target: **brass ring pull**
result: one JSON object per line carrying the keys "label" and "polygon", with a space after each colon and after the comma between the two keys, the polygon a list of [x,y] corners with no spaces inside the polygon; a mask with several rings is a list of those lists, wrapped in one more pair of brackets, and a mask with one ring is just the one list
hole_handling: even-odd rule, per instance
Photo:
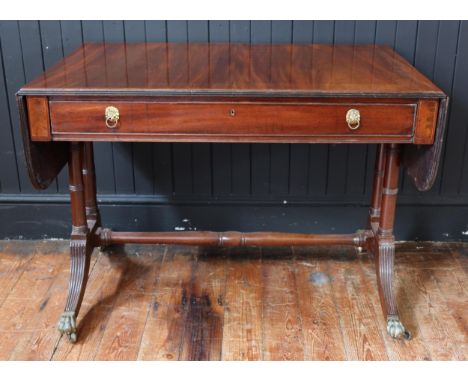
{"label": "brass ring pull", "polygon": [[360,126],[360,114],[359,110],[355,109],[349,109],[346,114],[346,121],[350,130],[357,130]]}
{"label": "brass ring pull", "polygon": [[112,129],[116,128],[119,120],[119,111],[116,107],[112,106],[108,106],[105,110],[105,122],[107,127],[111,129]]}

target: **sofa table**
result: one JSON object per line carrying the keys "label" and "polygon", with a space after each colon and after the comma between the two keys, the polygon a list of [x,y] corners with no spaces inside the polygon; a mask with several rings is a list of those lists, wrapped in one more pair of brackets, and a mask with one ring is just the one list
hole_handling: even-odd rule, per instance
{"label": "sofa table", "polygon": [[[393,229],[400,170],[402,164],[420,192],[428,190],[434,182],[441,153],[448,99],[441,90],[389,47],[373,45],[352,46],[328,45],[266,45],[183,43],[166,43],[102,44],[85,44],[17,92],[25,156],[30,178],[36,188],[44,190],[68,162],[72,215],[71,250],[71,272],[66,307],[57,327],[73,342],[77,340],[76,320],[86,287],[91,253],[95,247],[121,243],[146,243],[221,246],[262,246],[347,245],[366,249],[374,254],[378,288],[388,333],[395,338],[411,338],[400,320],[392,284],[395,252]],[[96,187],[92,141],[154,142],[307,143],[378,144],[368,227],[353,234],[300,234],[273,232],[116,232],[102,226],[96,198]]]}

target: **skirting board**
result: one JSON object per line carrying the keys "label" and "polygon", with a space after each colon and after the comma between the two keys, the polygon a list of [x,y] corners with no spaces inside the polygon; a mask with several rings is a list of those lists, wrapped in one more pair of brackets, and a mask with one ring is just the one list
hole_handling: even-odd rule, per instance
{"label": "skirting board", "polygon": [[[284,206],[221,205],[159,204],[155,205],[118,203],[120,204],[105,204],[100,207],[104,226],[117,230],[136,231],[210,230],[217,231],[237,230],[242,231],[275,231],[313,233],[350,233],[367,226],[367,206],[346,205],[342,206],[331,205],[319,206],[290,205]],[[468,241],[468,206],[400,205],[397,209],[395,236],[397,240],[452,241]],[[19,204],[7,203],[0,203],[0,239],[19,239],[68,238],[71,230],[69,205],[65,203],[23,203]]]}

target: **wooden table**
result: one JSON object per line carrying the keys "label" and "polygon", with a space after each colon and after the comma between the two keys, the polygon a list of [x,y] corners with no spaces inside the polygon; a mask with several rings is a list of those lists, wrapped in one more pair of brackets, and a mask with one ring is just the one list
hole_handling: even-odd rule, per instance
{"label": "wooden table", "polygon": [[[410,334],[400,320],[392,284],[395,252],[393,229],[401,163],[420,191],[428,190],[435,180],[443,139],[448,99],[446,95],[393,50],[385,46],[279,45],[138,43],[133,44],[86,44],[20,90],[17,97],[21,118],[24,147],[30,178],[36,188],[45,189],[68,161],[72,213],[71,252],[71,271],[68,296],[64,312],[59,322],[59,330],[67,335],[72,342],[76,342],[76,320],[85,291],[91,252],[95,247],[121,243],[147,243],[232,246],[353,245],[372,252],[375,260],[379,292],[388,332],[393,338],[409,338]],[[355,143],[378,144],[368,227],[353,234],[318,235],[271,232],[115,232],[102,226],[96,199],[96,187],[92,141],[303,143]]]}

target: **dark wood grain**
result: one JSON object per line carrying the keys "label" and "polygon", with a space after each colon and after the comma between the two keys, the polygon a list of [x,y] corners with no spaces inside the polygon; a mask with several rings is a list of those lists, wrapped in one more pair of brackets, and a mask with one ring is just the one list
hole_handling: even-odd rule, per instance
{"label": "dark wood grain", "polygon": [[32,140],[41,141],[50,141],[51,139],[50,125],[49,114],[49,103],[47,97],[36,97],[27,97],[27,109],[29,122],[30,135]]}
{"label": "dark wood grain", "polygon": [[[35,189],[46,189],[55,179],[67,162],[68,159],[69,145],[64,143],[60,144],[40,141],[38,142],[32,141],[30,135],[30,121],[28,117],[26,97],[17,96],[17,106],[19,111],[20,121],[21,135],[23,143],[25,164],[27,169],[30,181]],[[43,120],[43,116],[39,119]]]}
{"label": "dark wood grain", "polygon": [[417,144],[431,144],[434,140],[434,135],[436,130],[438,114],[439,110],[439,102],[435,100],[420,100],[418,107],[417,123],[418,128],[415,132],[414,143]]}
{"label": "dark wood grain", "polygon": [[[260,91],[267,91],[272,95],[284,94],[313,95],[340,94],[407,95],[443,96],[442,91],[433,84],[393,50],[385,46],[365,45],[361,46],[343,45],[260,45],[213,43],[153,43],[101,44],[87,43],[23,88],[22,92],[26,94],[66,94],[72,92],[84,94],[92,94],[97,92],[116,93],[126,92],[133,93],[155,93],[216,94],[227,92],[238,94],[254,94]],[[210,56],[210,66],[206,60],[206,56]],[[132,73],[131,77],[121,73]]]}
{"label": "dark wood grain", "polygon": [[[378,142],[432,144],[437,122],[438,100],[445,97],[444,93],[389,47],[375,45],[350,46],[346,45],[282,45],[208,44],[190,43],[167,43],[85,44],[19,91],[20,95],[42,94],[56,97],[51,100],[53,139],[58,140],[230,142]],[[121,117],[115,129],[110,130],[102,121],[104,107],[113,105],[119,109]],[[360,128],[351,132],[343,116],[352,108],[359,109],[362,115]],[[116,176],[130,178],[124,184],[134,190],[135,174],[130,174],[125,160]],[[279,148],[280,159],[279,165],[287,164],[288,153]],[[323,97],[340,100],[337,104],[321,105]],[[431,100],[417,102],[417,119],[410,105],[426,97]],[[349,150],[336,147],[343,161]],[[118,161],[123,148],[119,144],[115,148]],[[148,97],[142,103],[135,100],[135,96]],[[77,96],[90,96],[97,98],[77,100]],[[171,98],[175,96],[182,97],[176,105]],[[286,96],[291,102],[295,96],[297,104],[284,102]],[[269,103],[265,100],[272,97],[279,101]],[[400,99],[408,104],[394,105]],[[340,102],[351,97],[351,103]],[[240,97],[249,104],[239,103]],[[44,122],[31,121],[42,126]],[[200,101],[199,96],[209,97]]]}
{"label": "dark wood grain", "polygon": [[[290,137],[339,136],[339,140],[356,141],[357,137],[378,136],[383,139],[391,140],[393,136],[399,141],[405,140],[410,141],[413,131],[415,104],[366,104],[358,101],[353,103],[331,103],[321,104],[319,100],[311,102],[294,103],[290,102],[232,102],[228,103],[208,102],[126,102],[118,100],[113,101],[51,101],[51,117],[54,140],[66,139],[68,134],[83,134],[84,138],[92,133],[95,140],[131,140],[133,135],[148,135],[148,139],[158,140],[158,135],[173,135],[176,141],[179,135],[202,137],[208,140],[218,137],[245,137],[254,141],[267,137],[281,136],[286,140]],[[117,107],[120,113],[120,118],[116,127],[111,129],[105,125],[105,108],[110,105]],[[361,116],[361,126],[356,130],[350,129],[345,119],[348,109],[359,109]],[[429,134],[435,129],[434,125],[429,128]]]}
{"label": "dark wood grain", "polygon": [[102,229],[93,240],[97,244],[107,246],[113,244],[135,243],[144,244],[165,244],[176,243],[182,245],[217,246],[221,247],[256,246],[261,246],[280,247],[290,245],[306,246],[309,245],[340,245],[365,246],[367,238],[374,234],[370,231],[359,231],[354,234],[292,234],[277,232],[253,232],[245,233],[232,231],[228,232],[193,231],[185,232],[114,232],[109,229]]}

